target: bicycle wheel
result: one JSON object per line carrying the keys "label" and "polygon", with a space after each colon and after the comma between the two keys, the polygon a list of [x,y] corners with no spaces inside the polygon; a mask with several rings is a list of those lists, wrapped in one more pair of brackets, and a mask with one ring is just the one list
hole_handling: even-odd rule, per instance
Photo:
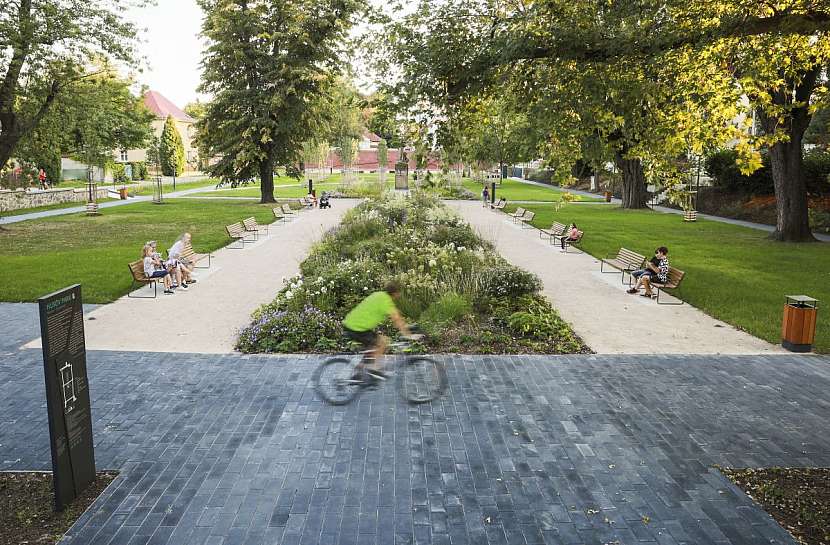
{"label": "bicycle wheel", "polygon": [[446,371],[441,363],[426,357],[417,356],[408,358],[401,365],[398,375],[398,387],[401,394],[409,403],[419,404],[431,401],[440,396],[446,388],[447,384]]}
{"label": "bicycle wheel", "polygon": [[315,391],[326,402],[333,405],[343,405],[349,403],[359,392],[363,384],[363,379],[353,378],[357,368],[350,359],[343,357],[329,359],[320,364],[313,374],[312,379]]}

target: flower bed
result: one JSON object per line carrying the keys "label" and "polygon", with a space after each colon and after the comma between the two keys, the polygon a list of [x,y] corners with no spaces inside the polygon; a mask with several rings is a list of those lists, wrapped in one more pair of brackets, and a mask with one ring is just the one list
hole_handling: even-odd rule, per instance
{"label": "flower bed", "polygon": [[[341,322],[344,315],[367,295],[381,288],[388,280],[395,280],[404,288],[397,304],[407,320],[417,322],[426,336],[419,348],[430,353],[577,353],[589,350],[539,293],[541,282],[535,275],[510,265],[453,212],[435,198],[422,192],[413,192],[409,198],[389,196],[365,202],[348,213],[340,226],[327,233],[301,265],[301,275],[287,280],[274,301],[257,310],[250,325],[240,333],[237,348],[244,352],[332,352],[358,348],[343,338]],[[394,333],[388,323],[384,328],[388,334]]]}

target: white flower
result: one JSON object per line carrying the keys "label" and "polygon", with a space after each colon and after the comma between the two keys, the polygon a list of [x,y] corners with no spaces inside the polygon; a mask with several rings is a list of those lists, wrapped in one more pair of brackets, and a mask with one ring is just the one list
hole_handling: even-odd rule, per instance
{"label": "white flower", "polygon": [[322,286],[320,291],[322,291],[320,292],[324,294],[328,291],[327,290],[326,286]]}
{"label": "white flower", "polygon": [[430,267],[434,267],[437,265],[437,261],[434,259],[430,259],[429,261],[429,265]]}
{"label": "white flower", "polygon": [[363,289],[364,291],[368,291],[368,287],[364,286]]}
{"label": "white flower", "polygon": [[291,299],[293,296],[292,290],[291,292],[290,290],[285,293],[286,300],[287,299]]}
{"label": "white flower", "polygon": [[319,282],[324,282],[324,278],[321,276],[319,276],[317,280]]}

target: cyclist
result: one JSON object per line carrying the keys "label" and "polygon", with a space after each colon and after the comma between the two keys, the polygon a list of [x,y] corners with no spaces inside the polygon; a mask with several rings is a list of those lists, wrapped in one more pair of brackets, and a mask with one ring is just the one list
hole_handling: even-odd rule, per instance
{"label": "cyclist", "polygon": [[346,337],[360,343],[366,349],[372,348],[372,362],[366,370],[373,379],[385,380],[388,376],[383,372],[382,357],[388,345],[388,338],[380,334],[376,330],[388,317],[399,331],[407,337],[414,337],[400,314],[395,304],[395,300],[400,296],[400,285],[396,282],[390,280],[382,291],[376,291],[368,296],[348,313],[342,322]]}

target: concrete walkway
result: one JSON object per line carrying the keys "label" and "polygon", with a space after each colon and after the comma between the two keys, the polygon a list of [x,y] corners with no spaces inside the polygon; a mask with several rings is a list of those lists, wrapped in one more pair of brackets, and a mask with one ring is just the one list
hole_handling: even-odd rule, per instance
{"label": "concrete walkway", "polygon": [[[698,217],[713,221],[759,230],[771,233],[775,230],[774,226],[770,225],[705,214],[698,212]],[[685,212],[682,210],[662,206],[652,206],[650,209],[657,212],[681,215]],[[527,184],[550,188],[551,185],[515,177],[510,177],[509,179]],[[599,195],[591,192],[580,190],[568,189],[569,192],[579,195],[591,197],[598,197]],[[817,239],[824,242],[830,242],[830,235],[816,233],[812,233]],[[613,197],[611,203],[601,203],[604,204],[621,204],[621,200]],[[510,201],[514,203],[527,201]],[[600,204],[598,203],[584,203],[587,204]]]}
{"label": "concrete walkway", "polygon": [[[480,203],[447,201],[450,206],[458,211],[484,238],[493,242],[498,252],[510,262],[538,275],[544,283],[544,293],[561,315],[594,351],[601,353],[725,354],[753,354],[783,352],[781,348],[770,344],[711,317],[687,304],[680,306],[657,305],[654,301],[624,293],[627,286],[620,283],[620,274],[601,274],[598,259],[586,254],[571,253],[565,254],[539,237],[536,229],[524,229],[511,223],[505,215],[482,208]],[[659,325],[660,333],[654,332]]]}
{"label": "concrete walkway", "polygon": [[[123,297],[115,302],[98,308],[88,315],[85,325],[87,350],[153,351],[201,353],[228,353],[233,351],[238,331],[249,323],[251,313],[261,305],[271,301],[283,286],[282,279],[298,274],[300,262],[306,257],[312,244],[321,238],[323,233],[338,224],[345,212],[360,201],[354,200],[339,200],[333,209],[304,211],[290,222],[271,225],[270,235],[242,249],[225,248],[215,252],[210,269],[196,269],[198,282],[185,292],[180,289],[173,295],[159,294],[157,299],[139,299]],[[144,287],[134,294],[151,294],[150,288]],[[26,345],[30,348],[39,346],[39,339]]]}

